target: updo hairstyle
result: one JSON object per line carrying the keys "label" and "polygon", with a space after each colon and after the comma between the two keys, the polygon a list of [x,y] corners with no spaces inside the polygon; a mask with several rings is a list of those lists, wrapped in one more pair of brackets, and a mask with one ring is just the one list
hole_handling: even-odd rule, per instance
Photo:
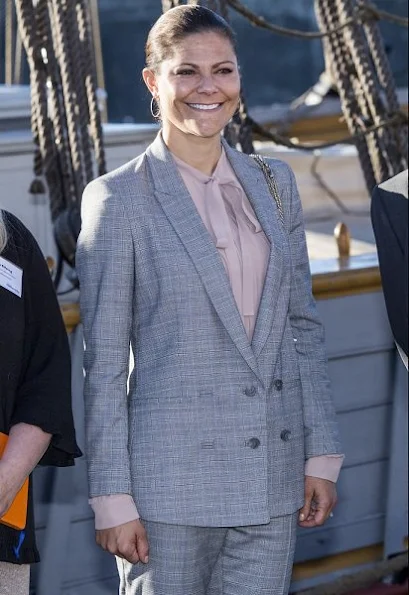
{"label": "updo hairstyle", "polygon": [[205,32],[214,32],[220,34],[229,40],[236,53],[236,37],[230,25],[220,16],[214,12],[202,6],[188,5],[182,5],[169,10],[162,15],[156,22],[150,30],[145,47],[146,67],[153,71],[157,71],[163,61],[171,57],[175,48],[182,42],[184,38],[190,35]]}

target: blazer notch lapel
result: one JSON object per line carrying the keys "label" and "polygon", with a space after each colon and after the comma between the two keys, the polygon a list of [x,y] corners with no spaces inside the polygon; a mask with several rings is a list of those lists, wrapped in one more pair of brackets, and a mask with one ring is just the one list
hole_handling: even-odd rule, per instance
{"label": "blazer notch lapel", "polygon": [[274,199],[271,195],[262,170],[252,158],[230,148],[227,143],[223,141],[227,156],[235,172],[270,243],[270,254],[252,341],[251,345],[256,358],[260,355],[273,326],[276,312],[277,301],[280,294],[283,264],[283,254],[287,240],[285,231],[278,214]]}
{"label": "blazer notch lapel", "polygon": [[238,349],[254,373],[259,376],[258,366],[239,313],[223,263],[211,238],[178,171],[171,155],[161,138],[157,138],[147,151],[148,164],[151,170],[155,196],[169,221],[183,244],[197,271],[207,293],[221,321]]}

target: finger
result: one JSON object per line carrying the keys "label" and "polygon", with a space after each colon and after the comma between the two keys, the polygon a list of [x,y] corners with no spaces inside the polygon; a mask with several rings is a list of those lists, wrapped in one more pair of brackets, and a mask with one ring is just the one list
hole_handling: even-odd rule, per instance
{"label": "finger", "polygon": [[303,528],[313,528],[317,526],[316,523],[315,519],[313,516],[311,519],[303,521],[299,521],[299,526]]}
{"label": "finger", "polygon": [[104,546],[102,546],[104,550],[115,556],[121,556],[121,554],[118,547],[116,542],[112,541],[108,541],[106,545]]}
{"label": "finger", "polygon": [[105,534],[102,534],[101,545],[102,548],[111,554],[117,556],[122,557],[122,550],[126,548],[127,544],[121,542],[116,533],[110,531]]}
{"label": "finger", "polygon": [[299,513],[299,521],[301,522],[305,521],[309,518],[312,513],[312,505],[313,491],[311,490],[306,489],[304,499],[304,505],[301,509]]}
{"label": "finger", "polygon": [[316,512],[314,519],[315,525],[316,526],[320,526],[324,524],[327,519],[329,515],[329,511],[319,508]]}
{"label": "finger", "polygon": [[142,562],[146,564],[149,560],[149,544],[147,538],[146,533],[143,535],[138,535],[137,538],[137,550],[139,557]]}
{"label": "finger", "polygon": [[309,521],[314,519],[316,514],[317,506],[315,501],[314,498],[311,502],[309,513],[307,518],[305,519]]}
{"label": "finger", "polygon": [[130,543],[125,546],[120,548],[119,549],[119,556],[125,559],[132,564],[137,564],[140,560],[137,549],[135,545],[135,543]]}
{"label": "finger", "polygon": [[309,513],[307,517],[304,521],[300,522],[299,523],[300,526],[306,528],[312,528],[317,526],[316,519],[316,518],[318,511],[318,505],[315,499],[316,498],[313,498],[310,505],[310,509]]}
{"label": "finger", "polygon": [[96,533],[96,537],[95,539],[98,546],[105,550],[107,550],[107,540],[106,536],[97,531]]}
{"label": "finger", "polygon": [[103,549],[108,551],[109,544],[110,538],[109,533],[108,533],[104,530],[97,530],[95,533],[95,538],[96,544],[102,548]]}
{"label": "finger", "polygon": [[314,526],[319,526],[323,525],[328,518],[330,514],[332,507],[332,502],[330,501],[326,501],[326,500],[321,502],[318,506],[316,511],[314,520],[316,525]]}

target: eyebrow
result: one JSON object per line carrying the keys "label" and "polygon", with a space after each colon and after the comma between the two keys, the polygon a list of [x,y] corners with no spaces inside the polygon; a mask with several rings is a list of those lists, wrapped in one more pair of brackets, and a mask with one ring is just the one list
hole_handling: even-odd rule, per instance
{"label": "eyebrow", "polygon": [[[223,64],[227,64],[228,63],[234,65],[234,62],[229,60],[225,60],[217,63],[213,65],[213,67],[217,67]],[[188,66],[196,68],[199,66],[196,64],[185,62],[184,62],[180,64],[176,67],[187,66]]]}

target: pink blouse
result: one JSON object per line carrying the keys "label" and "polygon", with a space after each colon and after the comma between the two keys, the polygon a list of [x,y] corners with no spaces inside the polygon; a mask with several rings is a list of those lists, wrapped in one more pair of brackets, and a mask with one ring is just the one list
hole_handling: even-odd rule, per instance
{"label": "pink blouse", "polygon": [[223,151],[212,176],[205,175],[174,156],[179,171],[201,217],[213,240],[223,262],[244,327],[250,340],[253,334],[270,252],[270,243],[265,235],[243,190]]}
{"label": "pink blouse", "polygon": [[[270,249],[270,244],[223,150],[214,172],[211,176],[206,175],[174,156],[177,167],[201,217],[218,250],[231,285],[233,294],[247,334],[250,341],[253,334],[267,267]],[[131,495],[126,494],[95,497],[89,501],[94,512],[96,529],[104,529],[140,518]],[[336,482],[343,462],[343,455],[326,455],[309,458],[305,463],[305,474]]]}

